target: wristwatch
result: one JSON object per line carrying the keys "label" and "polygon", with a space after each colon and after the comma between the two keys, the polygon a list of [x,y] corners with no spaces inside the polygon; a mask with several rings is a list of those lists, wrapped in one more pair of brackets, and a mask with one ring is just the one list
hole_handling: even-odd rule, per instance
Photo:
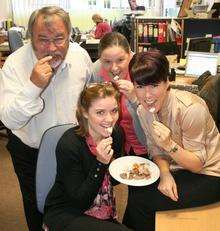
{"label": "wristwatch", "polygon": [[174,142],[173,143],[173,144],[171,148],[168,152],[170,154],[174,153],[178,151],[178,144]]}

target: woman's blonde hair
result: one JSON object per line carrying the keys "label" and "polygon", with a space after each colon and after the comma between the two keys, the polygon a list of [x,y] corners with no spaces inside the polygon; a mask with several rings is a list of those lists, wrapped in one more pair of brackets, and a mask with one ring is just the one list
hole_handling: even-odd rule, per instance
{"label": "woman's blonde hair", "polygon": [[98,23],[103,22],[103,18],[98,14],[95,14],[92,16],[92,20],[97,24]]}
{"label": "woman's blonde hair", "polygon": [[76,131],[78,135],[82,136],[86,136],[88,133],[88,122],[84,115],[85,112],[88,112],[89,108],[90,108],[92,103],[98,99],[100,99],[113,96],[116,100],[119,107],[120,94],[116,87],[110,82],[105,82],[103,83],[94,83],[87,86],[81,93],[78,102],[76,113],[76,117],[78,121],[79,127]]}

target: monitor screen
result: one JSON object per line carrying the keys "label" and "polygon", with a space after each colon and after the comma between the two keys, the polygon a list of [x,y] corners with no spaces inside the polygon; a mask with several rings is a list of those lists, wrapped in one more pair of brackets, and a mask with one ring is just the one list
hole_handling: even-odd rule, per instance
{"label": "monitor screen", "polygon": [[217,3],[217,0],[215,4],[214,2],[211,8],[213,10],[215,10],[212,15],[212,18],[219,18],[220,12],[220,2],[218,1]]}
{"label": "monitor screen", "polygon": [[186,65],[185,75],[187,76],[191,76],[198,77],[204,73],[206,71],[210,71],[212,75],[216,75],[217,74],[218,58],[218,54],[216,53],[197,52],[190,52],[190,50],[187,54]]}
{"label": "monitor screen", "polygon": [[187,49],[187,51],[191,51],[206,52],[210,52],[213,41],[213,39],[212,38],[202,37],[197,37],[195,38],[189,38]]}
{"label": "monitor screen", "polygon": [[129,6],[130,4],[130,9],[132,10],[136,10],[137,6],[137,4],[136,0],[128,0]]}
{"label": "monitor screen", "polygon": [[79,28],[77,27],[72,27],[72,33],[75,34],[81,34]]}

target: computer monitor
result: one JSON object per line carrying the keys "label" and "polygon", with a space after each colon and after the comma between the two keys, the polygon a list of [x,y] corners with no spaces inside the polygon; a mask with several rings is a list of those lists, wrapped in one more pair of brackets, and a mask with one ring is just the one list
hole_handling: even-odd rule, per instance
{"label": "computer monitor", "polygon": [[216,0],[215,4],[214,2],[211,8],[211,10],[215,10],[212,15],[212,18],[219,18],[220,14],[220,2],[219,1],[217,2]]}
{"label": "computer monitor", "polygon": [[199,52],[190,51],[187,53],[186,66],[185,75],[187,76],[198,77],[202,74],[207,71],[210,71],[213,76],[215,76],[217,73],[218,59],[218,55],[217,53],[213,53]]}
{"label": "computer monitor", "polygon": [[81,34],[81,33],[78,27],[72,27],[72,33],[75,34]]}
{"label": "computer monitor", "polygon": [[187,49],[185,50],[189,51],[206,52],[210,52],[213,41],[213,39],[209,37],[196,37],[194,38],[189,38],[187,46]]}
{"label": "computer monitor", "polygon": [[78,27],[72,27],[72,31],[71,40],[73,42],[77,42],[78,44],[81,40],[81,33]]}
{"label": "computer monitor", "polygon": [[132,10],[136,10],[137,4],[136,0],[128,0],[129,6],[130,4],[130,9]]}

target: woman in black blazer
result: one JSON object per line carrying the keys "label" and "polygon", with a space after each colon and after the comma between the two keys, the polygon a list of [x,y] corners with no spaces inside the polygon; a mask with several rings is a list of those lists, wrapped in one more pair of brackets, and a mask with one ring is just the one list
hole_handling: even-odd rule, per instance
{"label": "woman in black blazer", "polygon": [[129,229],[116,221],[117,216],[115,208],[115,200],[113,194],[112,180],[108,171],[108,167],[113,158],[119,157],[122,154],[123,140],[121,129],[115,125],[119,116],[119,93],[111,83],[100,83],[98,84],[92,84],[82,91],[78,102],[77,117],[79,125],[66,131],[59,141],[56,149],[57,165],[57,173],[55,183],[50,192],[46,200],[44,219],[44,223],[48,226],[50,231],[71,231],[76,230],[85,231],[89,230],[91,231],[106,230],[125,231]]}

